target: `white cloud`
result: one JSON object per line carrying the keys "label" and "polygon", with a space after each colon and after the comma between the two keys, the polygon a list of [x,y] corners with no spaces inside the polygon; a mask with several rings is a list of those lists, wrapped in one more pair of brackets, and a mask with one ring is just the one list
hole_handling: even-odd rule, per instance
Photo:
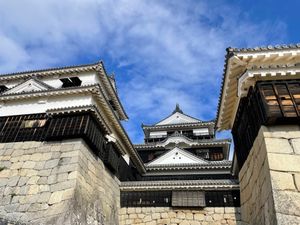
{"label": "white cloud", "polygon": [[119,92],[130,117],[130,122],[126,125],[133,140],[142,140],[140,126],[141,122],[149,123],[157,121],[172,111],[176,101],[180,103],[185,112],[204,119],[212,119],[215,115],[223,66],[225,48],[230,45],[239,46],[251,46],[269,44],[271,39],[279,41],[284,39],[285,26],[282,22],[263,21],[259,24],[254,24],[238,7],[224,5],[222,1],[213,2],[205,1],[164,1],[118,0],[114,1],[106,0],[68,0],[62,1],[46,0],[42,1],[28,0],[23,1],[11,0],[0,2],[0,69],[3,73],[12,71],[78,63],[82,63],[82,59],[86,60],[100,58],[111,62],[111,70],[115,70],[117,78]]}

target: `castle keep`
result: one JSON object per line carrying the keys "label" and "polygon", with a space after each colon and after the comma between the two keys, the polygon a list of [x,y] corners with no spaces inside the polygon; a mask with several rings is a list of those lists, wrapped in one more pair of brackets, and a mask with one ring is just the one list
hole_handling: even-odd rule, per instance
{"label": "castle keep", "polygon": [[[300,224],[300,75],[300,45],[247,49],[227,49],[221,93],[216,120],[203,121],[186,114],[178,103],[169,116],[152,125],[141,124],[145,143],[132,144],[120,121],[129,119],[119,99],[114,78],[107,73],[102,62],[83,65],[0,75],[0,224],[67,224],[132,225],[157,225],[262,224]],[[229,158],[231,139],[216,139],[216,130],[232,130],[234,145],[233,162]]]}

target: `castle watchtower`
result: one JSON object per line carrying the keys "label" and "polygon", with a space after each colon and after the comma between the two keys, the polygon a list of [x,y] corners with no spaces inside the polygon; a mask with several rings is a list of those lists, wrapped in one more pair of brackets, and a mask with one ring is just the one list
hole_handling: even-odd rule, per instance
{"label": "castle watchtower", "polygon": [[228,48],[225,62],[224,75],[218,110],[217,130],[232,130],[235,148],[233,169],[239,174],[241,197],[241,210],[242,220],[249,224],[300,224],[300,126],[300,45],[281,46],[247,49],[238,49]]}
{"label": "castle watchtower", "polygon": [[119,187],[120,181],[134,179],[132,170],[143,173],[145,169],[143,164],[130,141],[120,122],[128,118],[118,98],[113,77],[108,76],[102,62],[92,64],[0,75],[0,223],[9,221],[13,223],[17,221],[22,224],[118,224],[118,213],[120,191]]}

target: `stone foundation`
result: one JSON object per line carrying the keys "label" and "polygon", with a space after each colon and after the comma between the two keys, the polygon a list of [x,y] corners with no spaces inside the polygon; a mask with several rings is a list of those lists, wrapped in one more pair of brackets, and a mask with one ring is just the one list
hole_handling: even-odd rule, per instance
{"label": "stone foundation", "polygon": [[149,207],[135,208],[121,208],[119,217],[120,219],[120,225],[215,225],[230,224],[232,225],[239,224],[240,216],[240,208],[228,207],[225,208],[221,207],[212,208],[194,209],[177,209],[165,207]]}
{"label": "stone foundation", "polygon": [[119,188],[119,182],[104,166],[101,160],[96,157],[82,140],[76,138],[76,140],[57,142],[32,142],[0,143],[0,217],[3,224],[7,221],[23,224],[93,224],[118,225],[118,213],[120,193]]}
{"label": "stone foundation", "polygon": [[262,126],[250,152],[248,157],[239,174],[241,198],[241,213],[242,221],[246,223],[255,225],[260,224],[281,225],[290,224],[300,224],[300,126],[292,125],[294,126],[280,126],[266,127]]}

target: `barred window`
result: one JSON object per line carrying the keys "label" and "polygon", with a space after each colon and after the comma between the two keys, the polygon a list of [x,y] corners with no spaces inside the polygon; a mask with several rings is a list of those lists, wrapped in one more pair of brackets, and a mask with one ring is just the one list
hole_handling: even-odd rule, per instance
{"label": "barred window", "polygon": [[47,120],[45,119],[36,119],[34,120],[26,120],[22,121],[21,128],[34,128],[41,127],[45,126]]}

